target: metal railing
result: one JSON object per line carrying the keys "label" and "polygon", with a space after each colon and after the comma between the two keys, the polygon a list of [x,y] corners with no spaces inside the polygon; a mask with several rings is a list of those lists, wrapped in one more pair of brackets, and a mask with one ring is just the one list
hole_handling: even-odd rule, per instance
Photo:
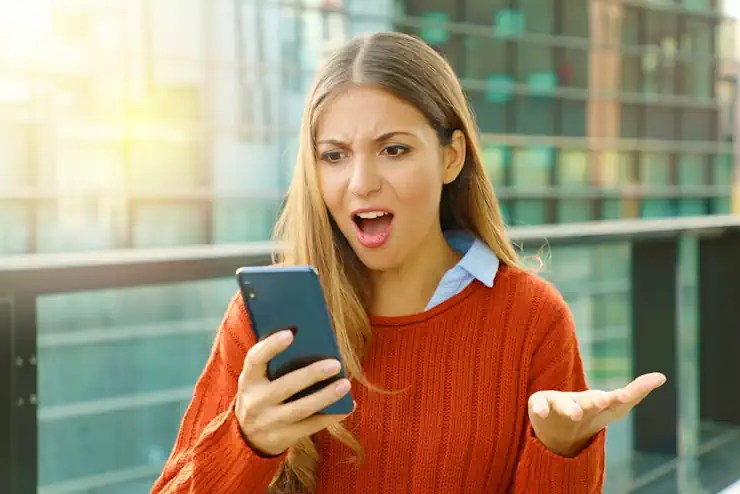
{"label": "metal railing", "polygon": [[[668,376],[670,384],[660,389],[634,411],[634,451],[674,456],[677,460],[658,474],[663,475],[677,474],[679,464],[695,461],[701,452],[683,430],[682,421],[690,417],[740,425],[740,400],[725,388],[729,376],[740,376],[740,360],[736,355],[740,340],[740,216],[707,217],[601,222],[509,229],[514,243],[535,250],[541,246],[586,245],[620,242],[630,244],[630,277],[632,374],[659,370]],[[37,301],[43,295],[176,283],[230,277],[239,266],[267,264],[276,245],[271,243],[221,245],[66,254],[26,255],[0,258],[0,493],[25,494],[38,491],[38,440],[37,341],[38,336]],[[686,255],[692,255],[699,298],[687,301],[684,290],[685,266],[681,265]],[[698,346],[700,354],[698,371],[685,367],[682,356],[689,346]],[[685,379],[698,379],[698,390],[687,391],[681,387]],[[699,316],[693,327],[688,315],[693,303]]]}

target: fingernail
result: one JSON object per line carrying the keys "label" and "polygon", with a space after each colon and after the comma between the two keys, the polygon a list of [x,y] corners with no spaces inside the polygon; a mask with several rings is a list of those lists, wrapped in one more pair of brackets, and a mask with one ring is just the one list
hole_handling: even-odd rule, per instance
{"label": "fingernail", "polygon": [[324,365],[323,369],[322,369],[325,374],[329,375],[333,375],[337,373],[341,369],[341,365],[338,361],[334,360],[329,362]]}
{"label": "fingernail", "polygon": [[350,385],[349,381],[345,380],[341,380],[336,386],[335,388],[337,393],[342,394],[343,394],[349,391],[350,387]]}
{"label": "fingernail", "polygon": [[291,331],[286,330],[281,332],[280,331],[279,338],[281,342],[286,342],[292,339],[293,335]]}

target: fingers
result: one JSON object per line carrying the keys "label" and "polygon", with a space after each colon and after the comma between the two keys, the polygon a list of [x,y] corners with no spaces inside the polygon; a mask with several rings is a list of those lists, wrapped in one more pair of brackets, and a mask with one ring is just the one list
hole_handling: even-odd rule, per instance
{"label": "fingers", "polygon": [[620,403],[625,404],[630,404],[634,406],[638,404],[651,392],[655,389],[663,385],[666,381],[666,377],[660,373],[652,373],[642,375],[635,379],[621,390],[617,390],[620,394]]}
{"label": "fingers", "polygon": [[347,415],[340,415],[318,414],[319,415],[314,415],[302,421],[289,426],[285,429],[286,433],[296,437],[301,437],[310,436],[319,432],[339,422],[347,417]]}
{"label": "fingers", "polygon": [[613,392],[609,392],[598,390],[587,390],[587,391],[575,393],[571,393],[573,399],[585,412],[600,411],[619,403],[620,394]]}
{"label": "fingers", "polygon": [[552,412],[575,421],[583,419],[584,411],[572,397],[573,393],[553,391],[543,391],[534,394],[530,397],[529,404],[530,410],[543,419],[548,417]]}
{"label": "fingers", "polygon": [[536,414],[542,418],[548,418],[550,411],[550,404],[544,392],[539,392],[532,395],[529,400],[529,407],[530,411]]}
{"label": "fingers", "polygon": [[323,360],[287,374],[274,381],[274,403],[281,403],[295,394],[319,382],[336,375],[341,369],[341,365],[339,361],[332,359],[327,360]]}
{"label": "fingers", "polygon": [[285,330],[276,333],[268,337],[251,347],[247,353],[239,380],[240,387],[248,383],[255,383],[267,379],[267,366],[269,361],[287,348],[293,342],[293,335],[291,331]]}
{"label": "fingers", "polygon": [[301,398],[297,400],[275,408],[271,414],[273,419],[277,423],[296,423],[306,420],[304,419],[312,420],[311,417],[319,411],[334,403],[348,393],[351,387],[350,382],[346,379],[341,379],[307,396]]}

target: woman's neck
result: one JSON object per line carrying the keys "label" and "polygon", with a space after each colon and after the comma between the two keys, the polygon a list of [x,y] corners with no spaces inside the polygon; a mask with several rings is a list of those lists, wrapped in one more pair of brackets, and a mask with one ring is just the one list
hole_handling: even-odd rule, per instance
{"label": "woman's neck", "polygon": [[376,271],[371,273],[371,280],[373,287],[371,315],[393,317],[419,313],[424,311],[444,274],[460,260],[461,255],[450,247],[441,231],[432,233],[429,239],[422,243],[423,248],[417,251],[414,256],[398,268],[387,271]]}

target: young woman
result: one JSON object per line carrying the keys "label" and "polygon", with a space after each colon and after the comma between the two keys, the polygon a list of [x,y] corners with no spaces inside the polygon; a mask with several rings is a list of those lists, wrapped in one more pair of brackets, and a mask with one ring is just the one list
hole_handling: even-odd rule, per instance
{"label": "young woman", "polygon": [[317,268],[353,389],[356,410],[347,417],[314,414],[350,391],[348,379],[286,405],[285,398],[339,371],[338,361],[319,362],[270,382],[266,377],[266,362],[292,344],[288,330],[255,344],[241,298],[232,300],[164,471],[152,489],[154,493],[256,493],[260,492],[381,493],[601,493],[604,475],[605,426],[623,416],[666,378],[658,373],[640,377],[626,387],[608,392],[587,389],[571,314],[555,288],[522,268],[506,234],[500,211],[483,168],[475,123],[457,78],[442,57],[418,39],[396,33],[381,33],[351,40],[323,66],[304,112],[297,165],[276,235],[286,245],[277,262]]}

